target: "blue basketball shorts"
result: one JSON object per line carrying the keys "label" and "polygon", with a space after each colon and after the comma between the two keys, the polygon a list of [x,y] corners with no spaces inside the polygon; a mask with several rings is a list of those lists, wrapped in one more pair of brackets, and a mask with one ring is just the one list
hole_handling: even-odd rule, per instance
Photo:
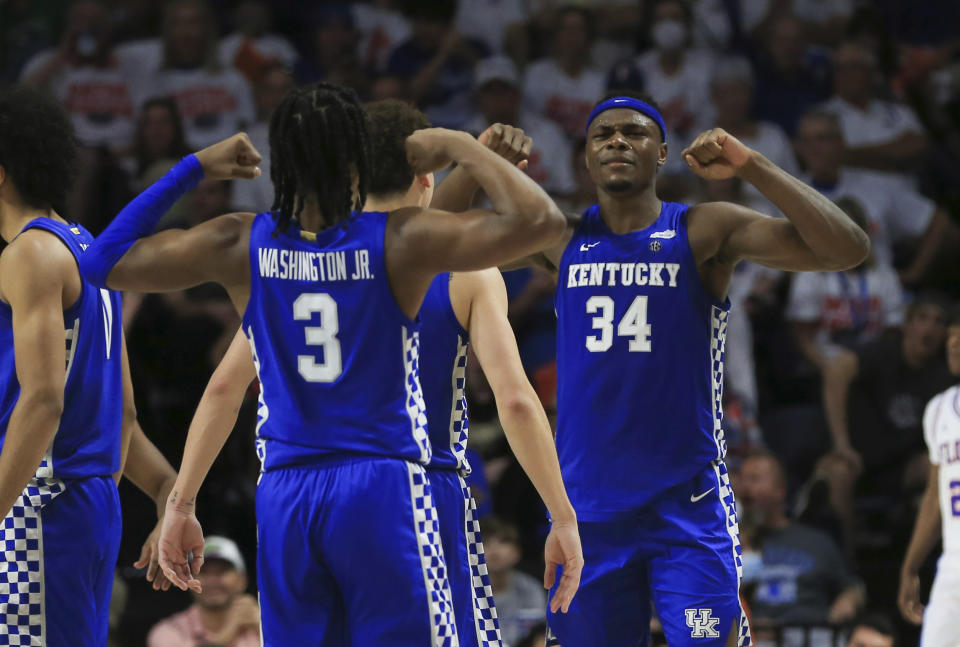
{"label": "blue basketball shorts", "polygon": [[570,647],[609,645],[636,647],[649,645],[651,611],[654,606],[670,647],[724,647],[732,630],[737,632],[740,647],[751,645],[748,621],[739,601],[740,543],[733,494],[725,464],[717,460],[692,479],[667,490],[642,509],[609,520],[579,523],[585,563],[578,592],[567,614],[548,612],[549,644]]}
{"label": "blue basketball shorts", "polygon": [[306,467],[278,468],[262,473],[256,493],[258,536],[258,578],[263,642],[266,647],[347,647],[387,645],[399,647],[456,647],[458,643],[447,572],[431,485],[423,466],[398,459],[371,457],[339,457]]}
{"label": "blue basketball shorts", "polygon": [[3,549],[0,577],[0,645],[51,647],[103,647],[107,641],[110,599],[121,534],[120,502],[115,482],[111,477],[91,477],[83,479],[34,478],[3,520],[0,539]]}
{"label": "blue basketball shorts", "polygon": [[475,503],[466,482],[455,470],[427,469],[433,492],[440,525],[440,534],[448,568],[451,591],[460,647],[499,647],[501,643],[500,630],[485,558]]}

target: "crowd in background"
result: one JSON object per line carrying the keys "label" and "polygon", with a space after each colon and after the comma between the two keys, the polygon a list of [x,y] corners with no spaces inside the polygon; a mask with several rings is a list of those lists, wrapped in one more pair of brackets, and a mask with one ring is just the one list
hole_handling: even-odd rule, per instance
{"label": "crowd in background", "polygon": [[[273,205],[267,130],[271,112],[290,87],[322,80],[353,86],[365,100],[399,97],[420,106],[435,125],[479,133],[496,121],[520,126],[535,140],[527,172],[568,211],[579,212],[596,199],[583,159],[585,119],[608,88],[643,90],[659,102],[671,153],[657,180],[661,198],[680,201],[727,200],[778,216],[778,208],[751,186],[734,179],[706,183],[686,170],[677,153],[705,128],[721,127],[831,198],[870,234],[873,252],[861,267],[841,273],[787,274],[742,262],[733,278],[724,391],[725,430],[745,549],[743,595],[760,642],[835,644],[827,627],[847,625],[866,608],[899,625],[895,602],[899,568],[927,472],[921,421],[925,402],[952,383],[943,355],[945,316],[960,295],[960,36],[960,10],[954,0],[678,0],[379,0],[351,3],[319,3],[288,0],[5,0],[0,3],[0,88],[18,82],[44,88],[63,102],[82,145],[82,170],[63,215],[98,233],[131,197],[165,173],[180,157],[243,129],[264,156],[263,175],[255,181],[203,182],[165,215],[160,227],[188,227],[233,210],[266,211]],[[112,638],[116,646],[139,647],[155,622],[194,603],[179,623],[194,641],[241,645],[250,628],[255,547],[254,496],[259,465],[253,448],[256,384],[252,387],[237,427],[202,489],[196,510],[206,532],[230,537],[240,546],[211,573],[215,601],[153,591],[131,565],[155,520],[153,508],[132,488],[122,488],[124,526]],[[183,292],[124,296],[124,321],[141,425],[175,466],[179,463],[188,424],[208,378],[240,322],[222,289],[202,285]],[[545,593],[533,577],[541,570],[546,512],[503,439],[491,393],[474,361],[468,376],[474,495],[485,518],[487,554],[505,640],[512,646],[541,644]],[[541,270],[506,273],[513,324],[526,368],[548,411],[555,410],[553,278]],[[186,643],[163,642],[163,625],[150,633],[150,647]],[[907,626],[895,626],[907,644],[916,636]]]}

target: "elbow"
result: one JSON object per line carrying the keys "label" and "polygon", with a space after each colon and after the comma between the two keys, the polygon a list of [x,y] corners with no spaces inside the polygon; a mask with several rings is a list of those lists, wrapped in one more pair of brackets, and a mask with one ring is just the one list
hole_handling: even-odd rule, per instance
{"label": "elbow", "polygon": [[48,389],[43,389],[21,393],[18,402],[22,404],[25,409],[46,423],[52,423],[57,427],[64,411],[64,398],[62,390]]}
{"label": "elbow", "polygon": [[[535,419],[537,415],[538,402],[536,401],[535,396],[520,389],[512,389],[509,393],[501,397],[497,398],[498,411],[504,422],[511,421],[524,422]],[[528,424],[522,424],[522,428],[529,428]],[[505,426],[510,426],[508,422]]]}
{"label": "elbow", "polygon": [[851,233],[850,238],[841,250],[826,260],[824,270],[831,271],[841,271],[857,267],[867,260],[871,252],[871,243],[868,234],[857,226]]}

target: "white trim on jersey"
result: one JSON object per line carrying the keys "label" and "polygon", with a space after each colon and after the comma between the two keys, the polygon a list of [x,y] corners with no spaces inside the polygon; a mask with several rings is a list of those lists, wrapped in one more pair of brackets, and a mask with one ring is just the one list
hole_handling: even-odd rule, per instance
{"label": "white trim on jersey", "polygon": [[436,647],[459,647],[451,592],[448,577],[448,572],[443,553],[437,511],[434,504],[428,478],[424,466],[407,461],[414,530],[417,539],[432,637],[431,644]]}
{"label": "white trim on jersey", "polygon": [[420,457],[419,462],[425,465],[429,463],[432,457],[432,449],[427,428],[426,406],[421,385],[419,379],[419,355],[420,351],[419,332],[409,333],[407,327],[403,325],[401,329],[404,364],[404,385],[406,393],[405,406],[411,425],[411,434],[420,451]]}
{"label": "white trim on jersey", "polygon": [[468,429],[467,406],[465,396],[465,378],[468,344],[458,335],[458,345],[451,372],[452,390],[451,412],[449,424],[449,436],[450,448],[457,461],[457,469],[465,476],[470,475],[470,467],[467,461],[465,453],[468,441]]}

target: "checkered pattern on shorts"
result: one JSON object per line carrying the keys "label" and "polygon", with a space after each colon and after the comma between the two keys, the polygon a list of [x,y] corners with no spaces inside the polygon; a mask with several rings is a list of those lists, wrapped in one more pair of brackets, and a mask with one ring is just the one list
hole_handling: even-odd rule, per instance
{"label": "checkered pattern on shorts", "polygon": [[431,488],[423,466],[407,462],[413,508],[415,528],[430,612],[433,647],[459,647],[447,567],[443,553],[437,513],[433,500]]}
{"label": "checkered pattern on shorts", "polygon": [[471,575],[471,587],[475,626],[479,645],[483,647],[498,647],[502,645],[499,621],[487,568],[479,523],[476,512],[476,504],[465,481],[460,477],[460,483],[464,498],[465,514],[465,528],[466,544]]}
{"label": "checkered pattern on shorts", "polygon": [[[65,489],[64,482],[55,478],[40,478],[34,477],[3,520],[0,530],[0,545],[3,551],[3,558],[0,562],[0,646],[42,646],[46,643],[43,589],[43,561],[41,509]],[[37,473],[48,473],[50,469],[49,461],[45,459]]]}

